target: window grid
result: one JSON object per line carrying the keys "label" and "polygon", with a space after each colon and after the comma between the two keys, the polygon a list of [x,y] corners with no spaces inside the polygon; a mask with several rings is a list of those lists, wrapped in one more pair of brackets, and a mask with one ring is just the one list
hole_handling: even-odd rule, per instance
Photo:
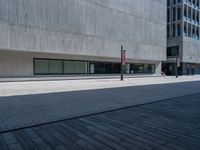
{"label": "window grid", "polygon": [[200,0],[167,0],[167,37],[170,38],[175,37],[184,36],[198,40],[200,40],[200,36],[199,38],[200,32],[200,8],[199,6]]}

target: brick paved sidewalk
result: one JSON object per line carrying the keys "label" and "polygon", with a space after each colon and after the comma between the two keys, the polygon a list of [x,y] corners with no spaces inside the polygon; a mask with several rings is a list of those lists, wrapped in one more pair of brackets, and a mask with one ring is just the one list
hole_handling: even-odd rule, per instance
{"label": "brick paved sidewalk", "polygon": [[113,149],[118,150],[127,150],[125,149],[135,150],[200,150],[200,144],[200,94],[188,96],[179,98],[133,107],[83,117],[58,122],[39,126],[37,126],[0,134],[0,150],[11,150],[15,149],[20,150],[54,150],[52,149],[61,150],[67,150],[65,149],[74,150],[109,150]]}

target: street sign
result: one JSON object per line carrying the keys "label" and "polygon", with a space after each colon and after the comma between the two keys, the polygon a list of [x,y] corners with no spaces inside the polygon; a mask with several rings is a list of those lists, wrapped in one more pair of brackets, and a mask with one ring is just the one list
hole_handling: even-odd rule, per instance
{"label": "street sign", "polygon": [[122,52],[122,64],[125,65],[126,63],[126,51],[124,49]]}

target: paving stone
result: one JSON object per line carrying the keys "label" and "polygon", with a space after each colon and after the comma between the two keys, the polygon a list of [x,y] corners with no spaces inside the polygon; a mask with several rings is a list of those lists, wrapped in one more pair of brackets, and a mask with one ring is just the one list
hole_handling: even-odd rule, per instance
{"label": "paving stone", "polygon": [[200,114],[200,94],[196,94],[188,96],[172,99],[165,101],[161,101],[140,106],[126,108],[108,112],[82,117],[41,125],[3,133],[0,134],[0,149],[5,150],[9,149],[14,150],[30,150],[34,149],[49,150],[64,150],[68,149],[73,150],[99,150],[97,149],[106,150],[124,150],[128,149],[141,150],[200,150],[200,127],[198,119]]}
{"label": "paving stone", "polygon": [[8,147],[5,141],[1,135],[0,136],[0,149],[3,150],[7,150],[8,148]]}
{"label": "paving stone", "polygon": [[23,132],[25,131],[14,131],[13,133],[16,137],[20,145],[22,145],[23,148],[27,150],[37,150],[38,148],[28,136],[25,136],[27,135]]}

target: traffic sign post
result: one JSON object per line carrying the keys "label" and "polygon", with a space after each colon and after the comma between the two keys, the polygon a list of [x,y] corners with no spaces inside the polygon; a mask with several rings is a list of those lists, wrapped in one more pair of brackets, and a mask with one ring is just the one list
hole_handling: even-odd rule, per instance
{"label": "traffic sign post", "polygon": [[123,48],[123,46],[121,46],[121,81],[125,80],[124,79],[124,70],[123,69],[126,62],[126,52]]}

